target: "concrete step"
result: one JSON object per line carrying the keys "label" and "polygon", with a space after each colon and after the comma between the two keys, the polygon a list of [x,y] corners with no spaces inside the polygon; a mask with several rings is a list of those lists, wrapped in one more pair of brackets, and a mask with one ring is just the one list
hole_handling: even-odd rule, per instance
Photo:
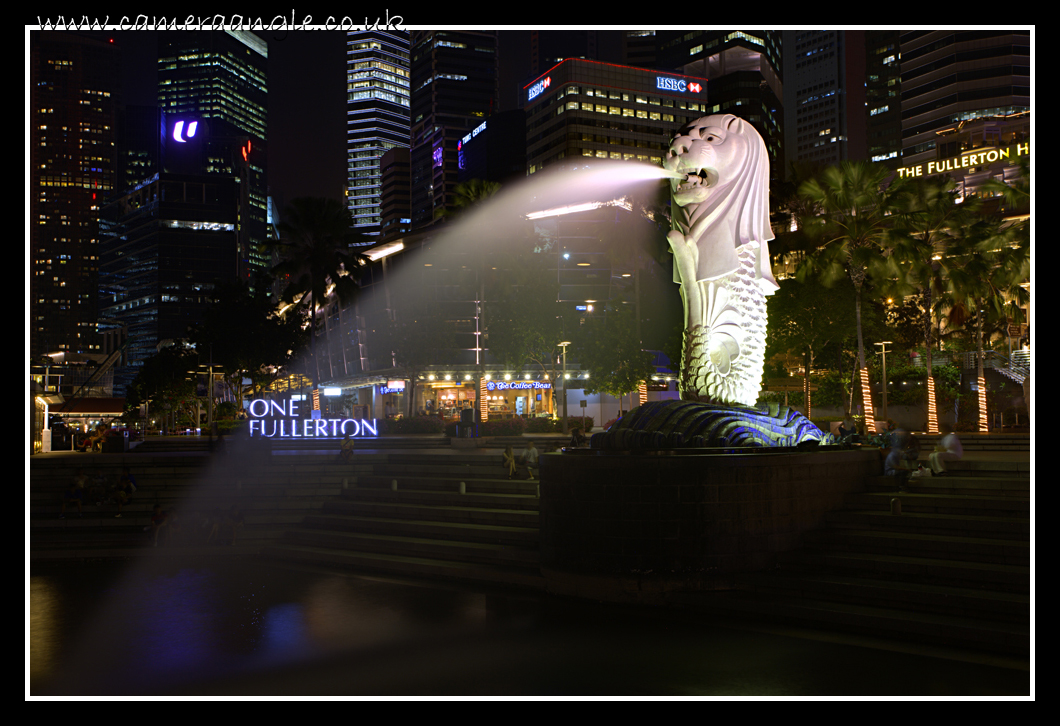
{"label": "concrete step", "polygon": [[889,511],[871,510],[843,510],[827,513],[825,519],[829,526],[843,528],[863,528],[877,530],[912,532],[923,534],[949,534],[976,537],[1021,540],[1029,540],[1030,519],[996,516],[907,512],[903,509],[902,515],[893,515]]}
{"label": "concrete step", "polygon": [[806,533],[803,541],[806,548],[815,551],[854,552],[968,561],[1029,566],[1030,552],[1030,542],[1022,541],[899,532],[854,530],[826,529]]}
{"label": "concrete step", "polygon": [[394,481],[398,482],[398,490],[435,491],[459,491],[460,482],[465,482],[465,491],[470,493],[517,494],[536,496],[538,491],[538,481],[524,478],[509,480],[505,477],[491,479],[485,478],[451,477],[434,477],[374,475],[358,476],[353,484],[359,489],[391,489]]}
{"label": "concrete step", "polygon": [[506,509],[529,511],[539,511],[540,499],[532,494],[468,492],[463,495],[454,490],[408,490],[399,488],[396,492],[386,488],[355,488],[341,491],[343,500],[385,503],[385,502],[439,506],[465,506],[481,508]]}
{"label": "concrete step", "polygon": [[[1030,498],[1030,480],[1017,478],[985,477],[947,477],[915,477],[907,480],[906,488],[909,492],[942,494],[1002,496],[1021,498]],[[865,488],[869,491],[898,492],[898,483],[895,477],[881,475],[867,480]]]}
{"label": "concrete step", "polygon": [[984,591],[972,589],[827,574],[794,576],[783,572],[746,574],[740,578],[740,583],[756,592],[821,601],[826,600],[845,603],[919,612],[928,612],[977,619],[995,619],[1016,623],[1028,623],[1030,619],[1030,598],[1028,594]]}
{"label": "concrete step", "polygon": [[711,609],[736,617],[754,617],[756,622],[769,621],[873,635],[884,638],[946,645],[964,649],[981,650],[1021,656],[1028,656],[1030,648],[1030,624],[974,618],[958,617],[946,614],[931,613],[766,593],[734,591],[712,600]]}
{"label": "concrete step", "polygon": [[467,464],[458,462],[452,463],[424,464],[387,463],[374,465],[368,474],[375,476],[389,476],[393,478],[399,478],[403,477],[420,479],[443,478],[482,478],[502,480],[507,480],[507,473],[498,461],[496,462]]}
{"label": "concrete step", "polygon": [[846,498],[847,505],[853,509],[869,509],[881,511],[890,511],[891,501],[897,495],[900,499],[903,512],[946,514],[977,514],[1007,516],[1021,519],[1030,518],[1030,499],[982,494],[959,495],[917,491],[898,494],[891,492],[867,492],[852,494]]}
{"label": "concrete step", "polygon": [[329,501],[324,508],[324,514],[387,518],[420,521],[436,521],[458,523],[530,527],[538,527],[539,516],[537,511],[519,511],[510,509],[452,505],[440,506],[433,506],[392,502],[373,502],[342,499],[337,501]]}
{"label": "concrete step", "polygon": [[540,530],[535,527],[436,521],[328,514],[313,514],[306,517],[301,525],[302,529],[358,532],[368,534],[380,534],[494,544],[538,548],[540,539]]}
{"label": "concrete step", "polygon": [[540,560],[538,549],[491,543],[462,541],[359,532],[343,532],[314,529],[297,529],[288,533],[282,544],[301,545],[353,552],[389,554],[470,563],[488,564],[501,566],[538,567]]}
{"label": "concrete step", "polygon": [[489,583],[539,590],[543,590],[544,582],[537,568],[500,567],[493,565],[447,561],[428,558],[386,554],[352,552],[341,550],[300,545],[296,546],[272,546],[265,548],[263,554],[271,560],[279,560],[315,565],[340,567],[363,572],[378,572],[410,577]]}
{"label": "concrete step", "polygon": [[781,569],[815,573],[842,573],[867,577],[957,587],[964,587],[1014,593],[1030,593],[1030,570],[1028,566],[974,562],[947,559],[855,552],[799,550],[781,555],[777,560]]}
{"label": "concrete step", "polygon": [[[1029,458],[1025,461],[1002,461],[983,459],[964,458],[959,460],[947,461],[945,465],[946,472],[942,479],[951,476],[1000,476],[1029,478],[1031,469],[1031,462]],[[927,468],[928,465],[928,457],[922,453],[921,460]]]}

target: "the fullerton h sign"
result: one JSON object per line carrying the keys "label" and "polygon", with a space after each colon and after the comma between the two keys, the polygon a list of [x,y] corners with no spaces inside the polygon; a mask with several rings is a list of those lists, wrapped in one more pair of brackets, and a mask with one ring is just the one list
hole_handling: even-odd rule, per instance
{"label": "the fullerton h sign", "polygon": [[1029,155],[1030,151],[1030,142],[1024,142],[1002,148],[969,153],[956,157],[935,161],[931,161],[917,166],[900,168],[896,171],[900,177],[917,177],[944,173],[970,167],[980,167],[998,161]]}
{"label": "the fullerton h sign", "polygon": [[287,438],[336,438],[348,434],[354,437],[378,436],[376,419],[327,419],[299,418],[298,401],[272,401],[264,399],[257,399],[250,402],[248,413],[250,415],[249,428],[250,437],[256,436]]}

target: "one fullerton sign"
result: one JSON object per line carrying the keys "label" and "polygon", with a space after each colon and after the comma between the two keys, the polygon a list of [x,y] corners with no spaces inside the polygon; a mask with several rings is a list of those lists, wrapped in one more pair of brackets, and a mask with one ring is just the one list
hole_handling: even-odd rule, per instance
{"label": "one fullerton sign", "polygon": [[338,438],[348,434],[353,437],[378,436],[376,419],[302,418],[298,412],[298,401],[272,401],[264,399],[252,400],[249,406],[249,433],[251,437],[257,436],[283,438]]}

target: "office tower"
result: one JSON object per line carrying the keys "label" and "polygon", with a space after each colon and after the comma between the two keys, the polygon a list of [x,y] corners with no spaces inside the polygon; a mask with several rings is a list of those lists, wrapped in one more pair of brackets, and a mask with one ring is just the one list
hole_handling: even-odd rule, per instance
{"label": "office tower", "polygon": [[515,109],[494,114],[462,138],[458,145],[458,178],[461,183],[476,179],[508,185],[526,176],[526,128],[525,113],[523,109]]}
{"label": "office tower", "polygon": [[578,30],[574,31],[558,30],[531,30],[531,77],[537,77],[561,61],[568,58],[597,59],[597,30]]}
{"label": "office tower", "polygon": [[[100,329],[124,328],[127,332],[126,363],[114,370],[114,394],[122,396],[144,363],[162,347],[185,339],[215,298],[218,287],[241,280],[239,258],[242,237],[240,220],[247,205],[245,168],[229,174],[204,173],[201,166],[216,164],[216,159],[235,156],[242,161],[242,150],[205,138],[205,131],[199,130],[182,144],[168,144],[162,164],[178,171],[164,171],[116,196],[100,210],[101,241],[99,271]],[[164,129],[168,137],[173,134],[178,119]],[[234,168],[240,162],[228,161]]]}
{"label": "office tower", "polygon": [[656,64],[656,30],[628,30],[622,32],[622,64],[644,68],[654,68]]}
{"label": "office tower", "polygon": [[867,126],[867,153],[869,160],[895,168],[901,164],[902,136],[901,65],[898,52],[900,30],[865,30],[865,79]]}
{"label": "office tower", "polygon": [[[237,242],[237,264],[240,278],[253,284],[256,274],[269,270],[271,259],[259,248],[266,241],[267,87],[267,43],[249,31],[227,30],[226,31],[168,32],[159,34],[158,87],[158,103],[167,120],[186,120],[185,134],[193,122],[202,123],[216,142],[224,141],[232,147],[248,149],[245,170],[248,202],[246,212],[239,220],[240,231],[246,230]],[[227,174],[232,172],[231,160],[217,158],[216,173]],[[186,139],[179,135],[166,140],[166,144],[182,144]]]}
{"label": "office tower", "polygon": [[998,147],[1028,139],[1030,130],[1030,31],[978,30],[938,30],[934,31],[900,31],[902,122],[902,167],[915,167],[958,156],[962,152],[981,147]]}
{"label": "office tower", "polygon": [[635,160],[661,165],[673,135],[683,124],[707,114],[707,79],[598,62],[572,59],[559,64],[524,88],[523,102],[525,106],[528,174],[533,174],[552,164],[578,162],[583,157]]}
{"label": "office tower", "polygon": [[433,224],[439,211],[452,205],[451,196],[458,181],[458,142],[487,118],[495,109],[498,97],[497,31],[412,31],[411,94],[412,150],[411,155],[412,217],[414,229]]}
{"label": "office tower", "polygon": [[164,135],[161,131],[164,125],[164,115],[157,106],[126,106],[119,111],[117,144],[117,156],[118,172],[116,188],[119,192],[135,187],[158,173],[163,151]]}
{"label": "office tower", "polygon": [[[685,124],[705,115],[706,79],[600,62],[572,59],[555,66],[524,88],[528,173],[532,175],[556,165],[577,167],[587,160],[602,159],[632,161],[661,165],[675,132]],[[555,241],[559,300],[576,303],[582,311],[589,313],[592,306],[618,300],[622,288],[633,283],[639,269],[628,261],[615,259],[614,243],[622,238],[622,228],[630,229],[639,223],[640,211],[628,195],[606,202],[597,209],[567,214],[563,209],[544,210],[533,222],[538,233]],[[628,299],[635,299],[634,290],[628,290]]]}
{"label": "office tower", "polygon": [[381,174],[380,196],[381,238],[390,239],[402,236],[411,230],[410,177],[410,153],[408,148],[397,147],[385,152],[379,163]]}
{"label": "office tower", "polygon": [[746,31],[718,31],[696,30],[685,33],[671,30],[655,32],[658,45],[657,67],[707,79],[707,114],[731,113],[753,124],[763,137],[769,154],[772,179],[782,178],[784,166],[783,147],[784,111],[782,107],[783,92],[781,56],[782,39],[779,31],[752,30]]}
{"label": "office tower", "polygon": [[788,162],[796,161],[827,165],[847,160],[864,160],[866,153],[866,135],[864,31],[846,31],[796,30],[783,32],[786,124],[785,129],[785,155]]}
{"label": "office tower", "polygon": [[99,253],[98,212],[104,197],[113,191],[116,179],[115,145],[120,55],[114,44],[66,32],[33,32],[30,45],[30,237],[30,356],[59,352],[89,354],[100,352],[97,336],[97,282]]}
{"label": "office tower", "polygon": [[405,31],[386,31],[372,30],[347,32],[347,161],[348,165],[347,204],[352,213],[355,229],[370,237],[366,242],[376,241],[382,230],[381,196],[382,180],[381,157],[392,149],[410,147],[409,95],[409,33]]}

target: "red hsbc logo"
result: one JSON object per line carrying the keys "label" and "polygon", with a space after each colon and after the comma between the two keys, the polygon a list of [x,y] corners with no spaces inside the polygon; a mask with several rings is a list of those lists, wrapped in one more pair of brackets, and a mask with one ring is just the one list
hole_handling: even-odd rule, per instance
{"label": "red hsbc logo", "polygon": [[688,87],[690,92],[697,93],[701,92],[702,89],[701,84],[695,82],[691,82]]}

